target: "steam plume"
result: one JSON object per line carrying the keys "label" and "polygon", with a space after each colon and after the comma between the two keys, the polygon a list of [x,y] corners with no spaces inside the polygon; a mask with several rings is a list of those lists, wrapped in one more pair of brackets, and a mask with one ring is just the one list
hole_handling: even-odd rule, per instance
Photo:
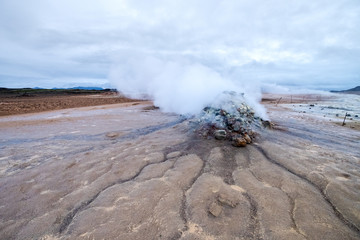
{"label": "steam plume", "polygon": [[184,114],[197,114],[206,106],[213,103],[217,96],[225,91],[235,91],[241,93],[245,93],[245,98],[248,104],[254,108],[258,115],[266,119],[266,114],[264,109],[258,102],[261,96],[260,87],[249,84],[243,84],[242,81],[235,81],[212,69],[204,65],[197,63],[189,63],[188,61],[180,60],[176,61],[172,60],[168,61],[152,56],[145,56],[137,54],[137,55],[120,62],[112,67],[109,78],[113,86],[127,96],[135,98],[143,98],[144,95],[149,96],[154,100],[154,104],[160,107],[163,111]]}

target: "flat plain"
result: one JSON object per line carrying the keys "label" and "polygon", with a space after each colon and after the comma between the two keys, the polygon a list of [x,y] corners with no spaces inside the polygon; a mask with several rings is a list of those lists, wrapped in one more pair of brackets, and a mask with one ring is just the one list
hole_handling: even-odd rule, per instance
{"label": "flat plain", "polygon": [[[264,129],[253,143],[238,149],[225,141],[203,138],[194,133],[191,120],[175,114],[164,113],[153,107],[151,102],[139,101],[6,116],[0,117],[0,239],[360,239],[360,131],[320,118],[309,112],[299,111],[288,102],[289,97],[268,95],[264,102],[273,125],[273,129]],[[295,104],[312,104],[322,99],[301,96]]]}

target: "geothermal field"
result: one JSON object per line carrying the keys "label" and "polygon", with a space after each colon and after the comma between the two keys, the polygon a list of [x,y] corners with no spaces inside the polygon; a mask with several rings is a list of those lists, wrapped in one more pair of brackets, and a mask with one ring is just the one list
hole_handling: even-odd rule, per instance
{"label": "geothermal field", "polygon": [[[163,112],[148,101],[123,100],[119,103],[77,108],[75,107],[43,112],[12,115],[10,108],[0,119],[0,239],[237,239],[360,239],[360,165],[359,96],[340,94],[312,95],[286,95],[264,94],[262,103],[266,110],[269,122],[259,118],[244,106],[244,112],[235,112],[236,117],[223,109],[207,108],[203,116],[187,116]],[[236,146],[236,139],[248,138],[244,147]],[[224,121],[227,125],[225,133],[219,130]],[[250,117],[255,122],[249,123],[245,116]],[[215,117],[206,122],[212,112]],[[102,98],[97,95],[90,98]]]}

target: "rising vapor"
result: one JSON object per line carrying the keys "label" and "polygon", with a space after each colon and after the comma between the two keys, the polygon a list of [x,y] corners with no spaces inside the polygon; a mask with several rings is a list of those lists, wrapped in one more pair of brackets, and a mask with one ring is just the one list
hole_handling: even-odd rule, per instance
{"label": "rising vapor", "polygon": [[[233,81],[223,76],[218,72],[204,65],[197,63],[190,63],[184,60],[174,61],[167,61],[151,56],[137,54],[131,56],[112,67],[109,78],[112,84],[122,93],[127,96],[134,98],[152,98],[155,105],[160,107],[163,111],[184,114],[198,114],[206,106],[213,103],[222,92],[227,91],[235,91],[244,94],[247,101],[257,112],[261,117],[266,118],[265,110],[258,102],[261,95],[260,89],[249,82],[243,88],[239,83],[242,81]],[[253,86],[250,91],[249,86]]]}

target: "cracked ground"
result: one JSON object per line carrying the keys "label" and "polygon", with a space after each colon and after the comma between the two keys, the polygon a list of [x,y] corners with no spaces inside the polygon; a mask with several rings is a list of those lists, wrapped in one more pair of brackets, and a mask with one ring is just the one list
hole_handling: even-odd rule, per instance
{"label": "cracked ground", "polygon": [[359,148],[360,132],[307,117],[298,117],[288,109],[278,106],[268,106],[271,118],[278,126],[272,130],[265,130],[254,143],[244,148],[235,148],[226,142],[199,138],[194,134],[189,121],[175,114],[166,114],[156,110],[150,110],[149,103],[142,102],[72,109],[18,116],[1,117],[0,122],[1,137],[0,148],[0,239],[360,239],[360,152]]}

